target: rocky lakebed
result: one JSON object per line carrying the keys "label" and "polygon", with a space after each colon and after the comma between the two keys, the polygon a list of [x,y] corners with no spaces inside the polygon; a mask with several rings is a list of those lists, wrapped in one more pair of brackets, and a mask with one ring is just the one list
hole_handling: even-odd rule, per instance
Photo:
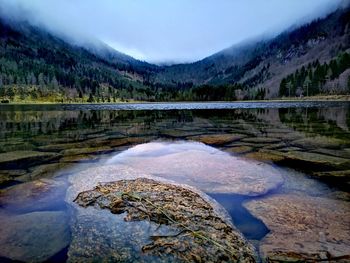
{"label": "rocky lakebed", "polygon": [[350,262],[350,116],[348,103],[334,106],[293,108],[196,110],[133,110],[127,111],[50,109],[42,110],[4,109],[0,113],[0,262],[45,262]]}

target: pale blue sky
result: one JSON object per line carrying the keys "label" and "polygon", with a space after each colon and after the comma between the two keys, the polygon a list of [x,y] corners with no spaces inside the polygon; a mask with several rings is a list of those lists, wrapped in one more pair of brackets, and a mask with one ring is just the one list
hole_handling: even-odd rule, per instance
{"label": "pale blue sky", "polygon": [[47,0],[0,0],[2,12],[20,19],[25,19],[36,25],[43,25],[54,32],[66,35],[73,39],[78,43],[83,43],[94,38],[100,39],[116,49],[136,58],[152,62],[174,61],[178,62],[198,60],[246,39],[258,36],[273,35],[293,25],[302,23],[323,15],[337,7],[342,0],[167,0]]}

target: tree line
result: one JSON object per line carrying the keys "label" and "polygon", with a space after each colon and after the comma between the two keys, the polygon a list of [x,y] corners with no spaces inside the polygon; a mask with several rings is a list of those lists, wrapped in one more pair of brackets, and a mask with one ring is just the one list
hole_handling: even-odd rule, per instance
{"label": "tree line", "polygon": [[[321,64],[318,59],[311,63],[309,63],[306,67],[302,65],[301,69],[297,69],[294,73],[290,74],[281,80],[279,90],[279,94],[281,97],[310,96],[325,93],[325,91],[323,88],[327,82],[337,79],[344,71],[350,68],[350,56],[348,52],[343,52],[337,56],[337,58],[333,59],[327,63]],[[350,92],[350,78],[348,78],[347,85],[347,91]]]}

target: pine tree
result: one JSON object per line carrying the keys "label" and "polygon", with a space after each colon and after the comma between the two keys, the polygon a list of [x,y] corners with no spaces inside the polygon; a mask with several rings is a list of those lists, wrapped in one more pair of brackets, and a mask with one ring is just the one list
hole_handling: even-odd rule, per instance
{"label": "pine tree", "polygon": [[280,97],[288,95],[287,94],[287,83],[285,78],[283,78],[280,84],[279,93],[279,95]]}
{"label": "pine tree", "polygon": [[308,75],[305,79],[304,83],[303,84],[303,88],[305,92],[306,90],[306,96],[309,96],[309,89],[311,84],[311,80]]}
{"label": "pine tree", "polygon": [[90,93],[89,96],[88,100],[87,101],[87,102],[92,103],[94,100],[92,93]]}

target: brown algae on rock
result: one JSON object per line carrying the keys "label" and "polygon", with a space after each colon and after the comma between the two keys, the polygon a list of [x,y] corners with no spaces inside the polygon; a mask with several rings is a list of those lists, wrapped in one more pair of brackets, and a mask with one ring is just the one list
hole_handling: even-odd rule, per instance
{"label": "brown algae on rock", "polygon": [[[255,254],[254,249],[232,225],[228,224],[216,213],[212,206],[197,193],[176,185],[160,182],[146,178],[140,178],[133,180],[121,180],[114,182],[98,184],[93,190],[81,192],[74,201],[82,207],[92,206],[110,210],[114,214],[123,214],[124,221],[130,222],[141,221],[147,221],[167,230],[160,234],[155,231],[154,235],[148,236],[148,242],[141,244],[139,248],[145,254],[159,257],[161,259],[170,258],[174,260],[201,262],[255,262]],[[75,251],[71,251],[71,255],[75,256],[71,261],[77,260]],[[140,231],[136,234],[143,235]],[[111,253],[105,257],[111,257]]]}

